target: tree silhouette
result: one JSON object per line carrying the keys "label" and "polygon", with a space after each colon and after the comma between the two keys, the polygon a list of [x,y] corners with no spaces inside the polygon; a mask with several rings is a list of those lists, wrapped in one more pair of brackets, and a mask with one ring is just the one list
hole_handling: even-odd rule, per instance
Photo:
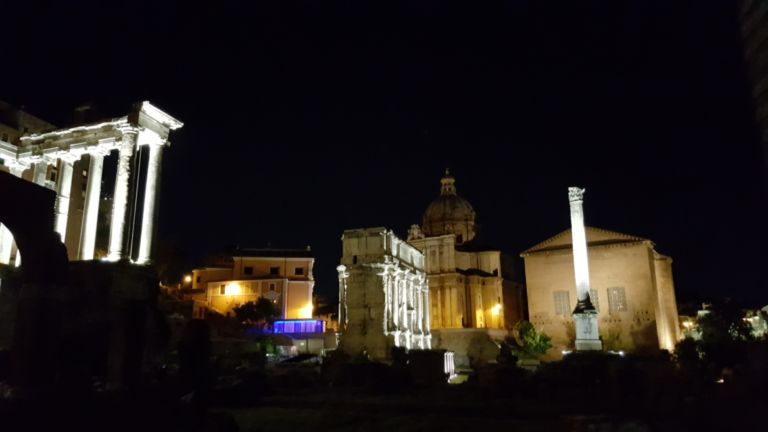
{"label": "tree silhouette", "polygon": [[267,324],[271,325],[280,315],[279,311],[273,302],[265,298],[259,298],[258,300],[245,303],[233,309],[235,316],[239,322],[248,325],[254,325],[260,328],[264,328]]}
{"label": "tree silhouette", "polygon": [[511,360],[514,356],[526,359],[535,359],[546,353],[548,349],[552,347],[551,342],[551,338],[543,332],[538,332],[530,322],[523,320],[516,324],[511,336],[508,336],[502,344],[501,353],[503,357],[507,357]]}

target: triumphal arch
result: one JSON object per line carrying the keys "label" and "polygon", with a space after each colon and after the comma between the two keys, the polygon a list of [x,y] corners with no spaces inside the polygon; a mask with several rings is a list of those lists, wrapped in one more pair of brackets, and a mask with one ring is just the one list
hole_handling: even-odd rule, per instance
{"label": "triumphal arch", "polygon": [[[169,144],[169,132],[184,126],[181,122],[145,100],[137,105],[125,116],[95,123],[37,133],[24,134],[13,143],[0,140],[0,158],[11,174],[56,191],[56,201],[53,209],[54,229],[68,246],[70,259],[83,260],[94,260],[100,206],[102,205],[101,190],[105,159],[111,154],[117,159],[111,205],[112,209],[108,219],[109,237],[105,259],[112,261],[129,259],[138,264],[148,264],[152,258],[152,244],[157,212],[159,186],[163,151]],[[0,264],[11,264],[12,255],[17,249],[11,232],[5,227],[0,227]],[[70,223],[73,193],[80,194],[77,198],[82,200],[82,218],[79,224]],[[74,166],[82,167],[82,190],[73,190]],[[17,252],[13,263],[18,266],[22,256]],[[24,205],[20,203],[6,202],[2,205]],[[55,179],[49,174],[55,169]]]}

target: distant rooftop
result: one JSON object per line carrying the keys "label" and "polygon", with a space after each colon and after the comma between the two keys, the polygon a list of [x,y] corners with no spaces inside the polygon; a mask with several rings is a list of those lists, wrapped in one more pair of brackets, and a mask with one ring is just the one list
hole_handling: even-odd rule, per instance
{"label": "distant rooftop", "polygon": [[232,256],[235,257],[275,257],[298,258],[296,257],[310,258],[314,257],[310,247],[308,246],[302,249],[280,248],[238,248],[233,251]]}

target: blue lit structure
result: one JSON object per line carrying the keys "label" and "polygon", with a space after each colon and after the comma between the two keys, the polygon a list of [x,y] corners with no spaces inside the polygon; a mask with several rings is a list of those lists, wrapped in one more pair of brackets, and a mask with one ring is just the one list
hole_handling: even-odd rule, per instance
{"label": "blue lit structure", "polygon": [[324,320],[278,320],[273,323],[273,333],[278,334],[314,333],[324,333]]}

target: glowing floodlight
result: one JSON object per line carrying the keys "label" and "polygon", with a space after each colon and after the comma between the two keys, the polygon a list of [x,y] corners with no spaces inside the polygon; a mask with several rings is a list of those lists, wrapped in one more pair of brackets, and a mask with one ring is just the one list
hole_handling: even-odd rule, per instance
{"label": "glowing floodlight", "polygon": [[492,315],[496,316],[500,315],[502,309],[502,305],[499,303],[497,303],[497,304],[493,306],[491,311],[492,313]]}
{"label": "glowing floodlight", "polygon": [[303,307],[299,309],[299,317],[302,318],[312,318],[313,310],[313,304],[309,303]]}
{"label": "glowing floodlight", "polygon": [[240,285],[236,283],[231,283],[226,285],[225,290],[225,295],[229,296],[238,295],[242,294],[242,291]]}

